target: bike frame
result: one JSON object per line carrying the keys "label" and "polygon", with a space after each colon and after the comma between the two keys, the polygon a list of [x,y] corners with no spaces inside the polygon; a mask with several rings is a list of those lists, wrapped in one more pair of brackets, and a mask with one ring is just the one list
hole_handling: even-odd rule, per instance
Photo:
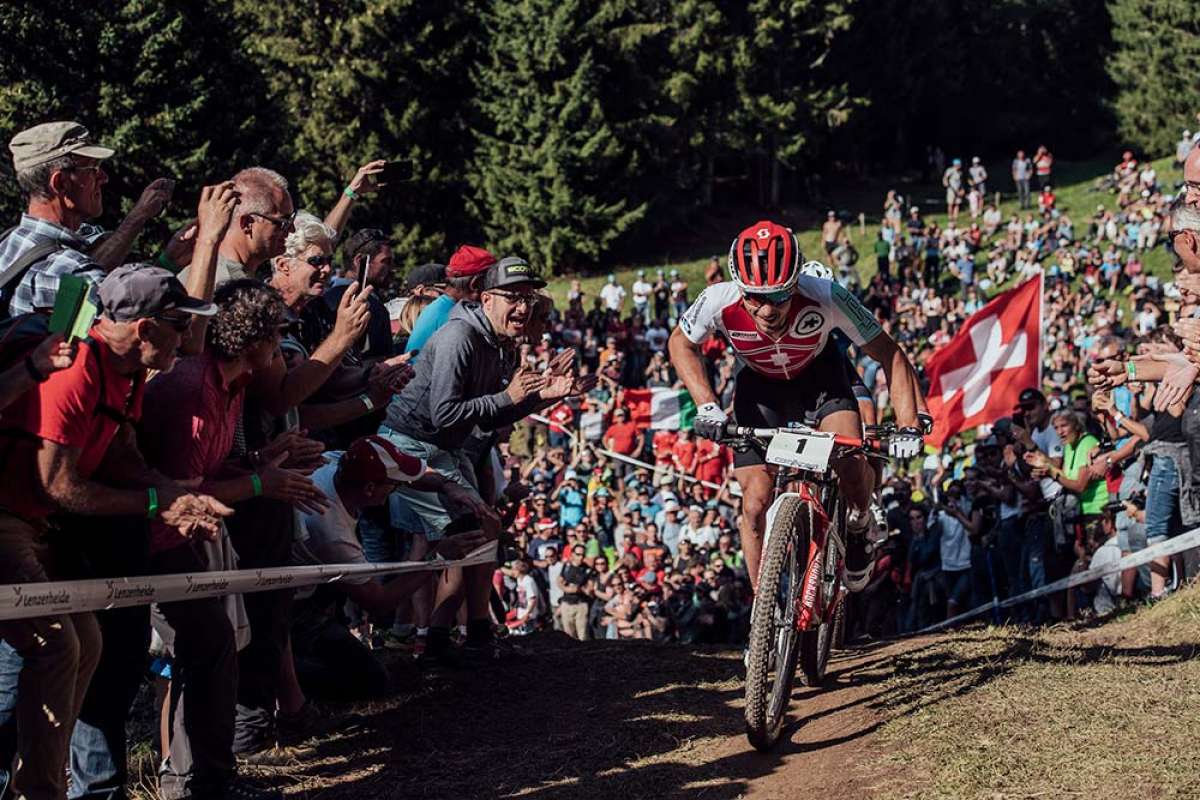
{"label": "bike frame", "polygon": [[[820,472],[774,465],[773,502],[766,516],[763,551],[766,552],[774,515],[782,500],[790,496],[798,496],[808,509],[810,516],[810,542],[804,569],[804,581],[797,597],[796,626],[797,631],[811,631],[831,622],[843,589],[841,578],[844,565],[844,545],[840,540],[832,543],[837,549],[837,559],[831,571],[827,569],[826,549],[831,543],[831,515],[836,516],[841,501],[836,477],[831,466]],[[838,435],[833,438],[837,446],[861,451],[869,457],[879,453],[880,439],[861,439]],[[784,429],[751,429],[734,427],[738,433],[765,436]]]}
{"label": "bike frame", "polygon": [[798,496],[810,513],[810,531],[809,550],[805,556],[804,579],[796,601],[795,627],[799,631],[816,630],[821,624],[830,623],[842,589],[841,583],[842,555],[839,551],[834,574],[826,574],[826,548],[830,543],[830,513],[837,511],[829,505],[837,501],[836,479],[820,477],[797,470],[778,468],[774,479],[774,500],[767,514],[767,529],[763,546],[765,552],[775,508],[788,496]]}

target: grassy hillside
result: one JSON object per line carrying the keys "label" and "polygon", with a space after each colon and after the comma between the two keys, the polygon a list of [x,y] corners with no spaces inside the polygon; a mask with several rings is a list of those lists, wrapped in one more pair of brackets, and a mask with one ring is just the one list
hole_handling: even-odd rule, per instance
{"label": "grassy hillside", "polygon": [[[849,184],[833,193],[831,205],[855,217],[861,212],[865,214],[865,234],[856,221],[852,228],[854,241],[860,252],[859,270],[865,282],[876,272],[869,247],[876,237],[884,198],[889,188],[895,188],[922,208],[924,217],[936,219],[944,228],[946,221],[943,191],[940,186],[913,183],[868,181]],[[1056,164],[1056,192],[1059,208],[1069,214],[1075,223],[1077,235],[1085,235],[1088,220],[1101,202],[1111,209],[1115,207],[1115,195],[1095,192],[1092,188],[1096,179],[1110,171],[1116,159],[1103,158],[1087,162]],[[628,290],[638,269],[644,269],[652,283],[657,269],[678,269],[692,289],[692,297],[704,283],[703,276],[708,257],[672,261],[667,258],[656,262],[621,266],[613,271]],[[696,244],[689,249],[719,256],[724,267],[729,244],[740,229],[759,219],[751,213],[740,221],[732,219],[710,231],[695,232]],[[823,257],[819,234],[820,214],[785,211],[773,217],[777,221],[797,227],[802,250],[809,257]],[[1006,163],[988,164],[992,196],[997,188],[1004,192],[1001,209],[1005,219],[1018,210]],[[1165,278],[1170,275],[1170,261],[1161,247],[1146,255],[1144,262],[1149,273]],[[1171,188],[1181,178],[1170,157],[1154,162],[1161,184]],[[599,274],[580,278],[584,290],[590,299],[596,296],[606,277]],[[552,282],[550,290],[559,306],[564,305],[569,278],[560,278]],[[969,218],[965,211],[959,217],[960,226]]]}
{"label": "grassy hillside", "polygon": [[1200,587],[1193,586],[1151,607],[1144,607],[1108,625],[1053,628],[1039,631],[999,628],[954,632],[898,657],[890,688],[889,715],[897,714],[880,730],[890,779],[883,798],[953,798],[1102,797],[1139,798],[1195,797],[1200,719],[1195,712],[1200,702]]}

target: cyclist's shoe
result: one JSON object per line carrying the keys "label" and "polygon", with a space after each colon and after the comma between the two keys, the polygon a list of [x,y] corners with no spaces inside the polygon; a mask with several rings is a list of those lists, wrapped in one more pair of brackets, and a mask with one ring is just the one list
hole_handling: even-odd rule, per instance
{"label": "cyclist's shoe", "polygon": [[870,582],[873,573],[874,561],[874,549],[879,529],[875,522],[874,514],[869,510],[851,510],[847,515],[845,553],[843,576],[843,583],[850,592],[861,592]]}

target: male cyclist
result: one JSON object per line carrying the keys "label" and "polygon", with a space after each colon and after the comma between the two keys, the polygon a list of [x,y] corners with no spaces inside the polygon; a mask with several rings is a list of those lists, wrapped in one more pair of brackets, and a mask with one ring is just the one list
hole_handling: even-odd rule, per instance
{"label": "male cyclist", "polygon": [[[830,336],[836,329],[884,368],[899,427],[889,444],[889,454],[898,459],[911,459],[922,450],[922,430],[918,425],[918,409],[924,406],[914,368],[892,337],[884,332],[873,315],[839,284],[801,273],[802,259],[797,239],[788,228],[764,220],[742,231],[730,246],[729,269],[732,280],[707,287],[683,316],[668,342],[672,362],[698,407],[694,425],[698,435],[720,440],[728,420],[712,388],[699,347],[713,331],[720,330],[734,350],[741,365],[735,379],[734,417],[739,426],[780,427],[796,421],[822,431],[861,438],[862,425],[845,358]],[[872,518],[869,508],[876,478],[866,457],[858,453],[832,462],[848,509],[848,537],[844,579],[848,588],[857,592],[871,580],[871,557],[867,537]],[[757,589],[765,516],[771,501],[773,479],[761,453],[751,450],[735,455],[734,474],[744,493],[739,529],[753,587]]]}

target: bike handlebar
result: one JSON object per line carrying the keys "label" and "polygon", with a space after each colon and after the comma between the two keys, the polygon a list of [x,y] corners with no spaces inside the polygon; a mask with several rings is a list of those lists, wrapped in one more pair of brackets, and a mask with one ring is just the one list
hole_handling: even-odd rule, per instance
{"label": "bike handlebar", "polygon": [[[834,444],[847,448],[859,449],[881,453],[885,451],[884,439],[895,431],[893,426],[868,426],[866,438],[852,437],[839,434],[834,435]],[[725,436],[732,438],[749,438],[770,439],[778,433],[821,433],[815,429],[804,427],[783,428],[785,427],[759,428],[738,426],[733,423],[726,423]]]}

